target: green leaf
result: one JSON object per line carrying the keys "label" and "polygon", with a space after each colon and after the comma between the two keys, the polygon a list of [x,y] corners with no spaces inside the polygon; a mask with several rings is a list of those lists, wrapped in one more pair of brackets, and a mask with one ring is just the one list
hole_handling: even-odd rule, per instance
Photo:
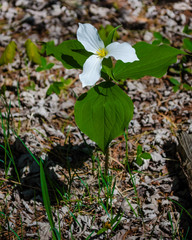
{"label": "green leaf", "polygon": [[170,44],[170,42],[167,38],[163,37],[162,42],[164,44]]}
{"label": "green leaf", "polygon": [[111,42],[112,44],[112,42],[115,36],[117,38],[118,35],[116,31],[117,31],[118,28],[122,26],[120,25],[118,26],[112,30],[111,31],[108,36],[105,42],[105,46],[109,45]]}
{"label": "green leaf", "polygon": [[0,95],[1,95],[5,96],[6,88],[6,84],[3,84],[0,89]]}
{"label": "green leaf", "polygon": [[190,50],[188,51],[192,52],[192,41],[190,39],[186,38],[183,40],[183,42],[184,48]]}
{"label": "green leaf", "polygon": [[179,86],[173,86],[173,90],[175,93],[179,90]]}
{"label": "green leaf", "polygon": [[140,61],[136,61],[132,63],[123,63],[123,62],[119,60],[117,62],[113,71],[113,76],[118,80],[130,78],[137,79],[142,77],[148,75],[148,76],[161,77],[166,73],[167,69],[171,64],[176,62],[178,53],[179,54],[186,54],[186,53],[182,51],[172,47],[165,45],[156,46],[143,42],[139,42],[133,46],[135,49],[138,57]]}
{"label": "green leaf", "polygon": [[128,125],[133,116],[133,104],[131,100],[118,86],[111,82],[103,82],[89,90],[88,92],[80,96],[77,101],[75,105],[75,119],[77,124],[81,131],[88,135],[89,138],[96,142],[103,152],[105,152],[110,142],[115,138],[123,134],[125,129]]}
{"label": "green leaf", "polygon": [[142,166],[144,162],[140,156],[137,156],[136,159],[136,164],[140,166]]}
{"label": "green leaf", "polygon": [[49,63],[46,67],[47,70],[51,69],[54,65],[54,63]]}
{"label": "green leaf", "polygon": [[183,31],[183,33],[190,34],[192,33],[192,29],[190,29],[188,25],[185,25]]}
{"label": "green leaf", "polygon": [[112,62],[111,58],[104,58],[102,62],[102,67],[101,74],[102,78],[103,78],[108,81],[109,79],[110,81],[110,78],[114,80],[115,80],[112,74]]}
{"label": "green leaf", "polygon": [[16,48],[17,46],[15,42],[13,41],[11,41],[7,46],[4,51],[2,55],[1,54],[0,62],[0,66],[5,64],[12,63],[14,59],[16,52]]}
{"label": "green leaf", "polygon": [[169,78],[170,82],[176,86],[180,86],[181,85],[179,81],[174,78],[170,78],[170,80]]}
{"label": "green leaf", "polygon": [[46,93],[47,96],[51,95],[53,93],[57,93],[55,94],[59,95],[61,91],[64,86],[64,83],[62,82],[53,82],[49,87]]}
{"label": "green leaf", "polygon": [[161,40],[155,40],[151,43],[154,45],[159,45],[161,42]]}
{"label": "green leaf", "polygon": [[170,44],[170,42],[167,38],[163,37],[163,35],[162,34],[158,32],[155,32],[153,33],[154,37],[158,40],[154,40],[152,44],[159,45],[161,43],[166,44]]}
{"label": "green leaf", "polygon": [[35,91],[35,86],[36,86],[34,81],[30,81],[28,86],[24,87],[25,90],[31,90]]}
{"label": "green leaf", "polygon": [[97,235],[99,235],[103,233],[109,229],[105,227],[101,229],[97,232]]}
{"label": "green leaf", "polygon": [[157,32],[154,32],[153,35],[155,38],[161,41],[162,41],[163,37],[161,33]]}
{"label": "green leaf", "polygon": [[25,41],[26,52],[28,57],[30,61],[36,64],[41,65],[42,61],[41,63],[41,55],[39,54],[39,50],[37,46],[29,39],[27,39],[26,43]]}
{"label": "green leaf", "polygon": [[106,25],[105,29],[101,24],[101,26],[99,30],[98,29],[99,35],[103,41],[105,45],[106,46],[111,43],[114,38],[115,42],[119,37],[119,36],[116,30],[120,27],[121,26],[119,26],[115,28],[111,25]]}
{"label": "green leaf", "polygon": [[41,65],[45,68],[47,64],[47,62],[46,58],[45,58],[41,56],[40,58],[41,60]]}
{"label": "green leaf", "polygon": [[190,74],[192,74],[192,68],[188,67],[190,68],[184,68],[184,71]]}
{"label": "green leaf", "polygon": [[45,67],[40,67],[40,66],[35,69],[36,72],[40,72],[46,69],[43,68]]}
{"label": "green leaf", "polygon": [[71,84],[72,80],[71,78],[65,79],[62,77],[60,78],[61,82],[65,85],[64,86],[68,87],[67,86]]}
{"label": "green leaf", "polygon": [[56,46],[55,46],[53,41],[47,43],[46,46],[46,54],[49,55],[53,55],[57,60],[61,61],[64,66],[69,69],[74,68],[78,69],[82,69],[83,65],[86,60],[91,54],[85,50],[83,46],[79,41],[75,40],[69,40],[62,42],[60,45]]}
{"label": "green leaf", "polygon": [[145,152],[141,154],[140,157],[144,159],[151,159],[151,155],[149,153]]}
{"label": "green leaf", "polygon": [[184,89],[188,90],[192,90],[192,86],[189,85],[185,83],[184,82],[183,87]]}
{"label": "green leaf", "polygon": [[137,155],[140,155],[142,152],[142,147],[143,146],[139,145],[137,147]]}
{"label": "green leaf", "polygon": [[54,63],[51,63],[47,64],[47,62],[46,58],[42,57],[41,58],[41,66],[37,67],[36,70],[38,72],[51,69],[54,65]]}

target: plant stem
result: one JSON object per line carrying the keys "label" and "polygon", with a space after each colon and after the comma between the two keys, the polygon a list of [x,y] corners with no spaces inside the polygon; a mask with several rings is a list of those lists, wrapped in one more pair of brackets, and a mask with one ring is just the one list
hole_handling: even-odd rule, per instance
{"label": "plant stem", "polygon": [[107,148],[105,155],[105,176],[106,178],[108,174],[108,170],[109,158],[109,148]]}

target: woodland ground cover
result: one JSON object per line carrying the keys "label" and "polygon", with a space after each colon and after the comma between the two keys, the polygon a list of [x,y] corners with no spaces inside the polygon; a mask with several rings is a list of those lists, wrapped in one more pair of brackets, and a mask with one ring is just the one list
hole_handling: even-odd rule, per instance
{"label": "woodland ground cover", "polygon": [[[162,1],[157,2],[145,1],[98,1],[92,2],[84,1],[41,1],[34,2],[28,1],[2,1],[1,10],[1,83],[1,144],[0,157],[1,161],[0,230],[2,239],[145,239],[190,239],[192,235],[191,230],[191,200],[188,185],[180,167],[180,163],[176,154],[178,145],[177,134],[178,128],[188,133],[192,133],[191,110],[191,17],[191,6],[189,1],[176,2],[172,1],[162,5]],[[103,72],[118,83],[119,89],[132,99],[134,106],[133,118],[124,133],[116,133],[106,141],[98,140],[99,130],[94,128],[87,132],[88,123],[82,127],[81,121],[77,123],[82,130],[90,136],[91,140],[78,129],[74,116],[74,106],[79,96],[93,96],[90,88],[83,89],[79,79],[80,70],[66,68],[78,68],[89,55],[81,49],[81,53],[70,51],[72,43],[76,44],[78,23],[90,23],[96,27],[105,43],[112,30],[114,40],[136,44],[136,51],[140,51],[141,65],[125,65],[118,61],[112,73],[107,63]],[[12,39],[11,55],[14,59],[13,63],[7,65],[3,52]],[[170,53],[170,58],[165,56],[170,46],[177,48]],[[155,56],[164,56],[164,63],[159,65],[161,59]],[[123,26],[113,33],[113,27]],[[39,50],[43,45],[47,53]],[[142,40],[151,44],[138,43]],[[140,50],[149,48],[149,51],[144,52]],[[154,56],[147,64],[150,55]],[[61,44],[56,50],[55,44]],[[155,48],[163,43],[163,47]],[[168,69],[167,74],[161,74]],[[72,61],[71,56],[78,62]],[[108,169],[105,165],[108,160]],[[97,142],[98,146],[92,140]]]}

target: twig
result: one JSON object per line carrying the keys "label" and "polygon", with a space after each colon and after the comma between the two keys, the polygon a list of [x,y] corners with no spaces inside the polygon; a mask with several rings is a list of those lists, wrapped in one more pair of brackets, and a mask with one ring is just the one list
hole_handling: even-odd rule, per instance
{"label": "twig", "polygon": [[169,31],[177,35],[178,35],[192,39],[192,35],[187,34],[179,32],[176,32],[172,30]]}

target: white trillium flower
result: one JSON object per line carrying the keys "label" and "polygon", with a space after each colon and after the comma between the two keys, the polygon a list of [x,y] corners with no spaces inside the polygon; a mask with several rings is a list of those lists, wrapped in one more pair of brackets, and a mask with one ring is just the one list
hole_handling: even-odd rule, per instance
{"label": "white trillium flower", "polygon": [[135,52],[135,50],[130,44],[126,42],[122,43],[114,42],[105,47],[105,46],[98,33],[96,28],[90,24],[86,23],[87,24],[83,24],[79,23],[79,27],[77,31],[77,37],[78,41],[82,44],[87,51],[93,53],[85,62],[83,66],[83,72],[79,76],[81,82],[83,87],[87,86],[91,86],[95,84],[99,79],[101,75],[102,63],[102,62],[104,58],[113,57],[117,60],[120,60],[126,63],[129,62],[133,62],[139,60]]}

